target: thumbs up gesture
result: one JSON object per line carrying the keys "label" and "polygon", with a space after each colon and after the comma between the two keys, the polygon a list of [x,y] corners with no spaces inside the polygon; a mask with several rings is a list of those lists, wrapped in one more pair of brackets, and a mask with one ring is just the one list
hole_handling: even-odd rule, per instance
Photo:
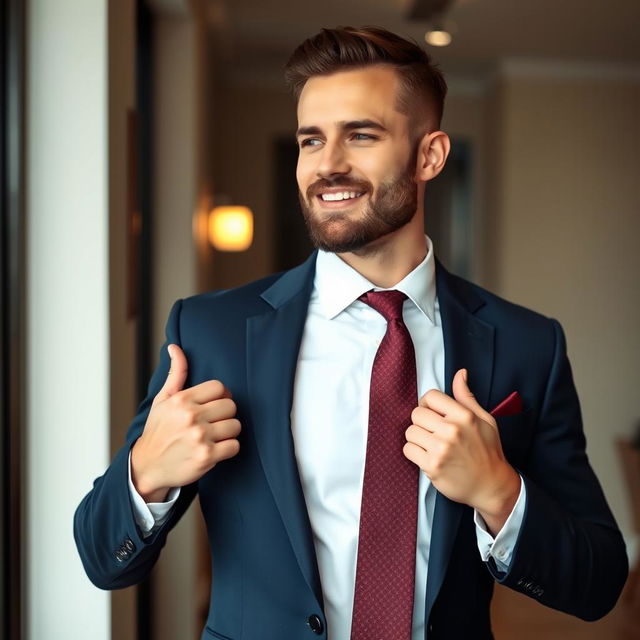
{"label": "thumbs up gesture", "polygon": [[183,389],[188,371],[187,359],[179,345],[168,345],[171,367],[165,383],[154,399],[143,433],[132,448],[131,459],[132,480],[138,492],[146,502],[163,502],[170,488],[183,486],[197,480],[220,461],[235,456],[240,449],[237,437],[241,430],[240,423],[235,417],[236,407],[229,392],[220,381],[207,381],[190,388]]}
{"label": "thumbs up gesture", "polygon": [[453,398],[433,388],[420,398],[419,405],[412,413],[413,424],[406,431],[407,442],[404,447],[404,455],[422,469],[436,489],[452,500],[469,505],[478,511],[494,535],[501,529],[516,503],[520,490],[520,477],[505,459],[503,452],[495,419],[479,405],[467,384],[467,370],[461,369],[455,374],[452,385]]}

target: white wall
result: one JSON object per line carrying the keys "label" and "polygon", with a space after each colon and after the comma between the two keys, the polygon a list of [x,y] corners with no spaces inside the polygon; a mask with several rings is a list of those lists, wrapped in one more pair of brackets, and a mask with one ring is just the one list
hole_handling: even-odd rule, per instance
{"label": "white wall", "polygon": [[28,275],[27,346],[28,350],[27,413],[27,577],[28,637],[73,640],[105,640],[110,637],[109,596],[93,587],[84,574],[72,537],[72,517],[77,504],[109,461],[108,265],[107,260],[107,87],[106,0],[30,0],[28,9],[27,184],[27,264]]}

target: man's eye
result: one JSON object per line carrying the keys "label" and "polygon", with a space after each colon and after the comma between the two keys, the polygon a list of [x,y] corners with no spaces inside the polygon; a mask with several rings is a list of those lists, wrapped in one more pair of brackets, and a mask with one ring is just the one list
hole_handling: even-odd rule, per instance
{"label": "man's eye", "polygon": [[372,141],[377,139],[377,137],[369,134],[363,133],[354,133],[353,135],[353,139],[357,141]]}
{"label": "man's eye", "polygon": [[316,146],[320,144],[322,142],[317,138],[308,138],[306,139],[302,139],[299,143],[300,148],[307,147]]}

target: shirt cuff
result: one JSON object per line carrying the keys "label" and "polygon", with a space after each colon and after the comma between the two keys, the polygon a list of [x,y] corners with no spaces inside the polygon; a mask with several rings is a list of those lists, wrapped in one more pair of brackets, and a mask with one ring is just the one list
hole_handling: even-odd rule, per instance
{"label": "shirt cuff", "polygon": [[490,557],[493,559],[499,571],[504,573],[508,572],[516,542],[522,525],[526,504],[526,490],[524,482],[520,476],[521,484],[520,493],[512,511],[502,528],[494,539],[488,530],[485,522],[478,512],[474,510],[474,520],[476,527],[476,535],[478,548],[483,561],[487,562]]}
{"label": "shirt cuff", "polygon": [[146,503],[137,491],[132,481],[131,466],[131,453],[129,453],[128,472],[128,482],[129,492],[133,507],[134,518],[144,537],[148,537],[154,529],[160,527],[168,519],[171,510],[177,499],[180,494],[180,488],[171,488],[164,503]]}

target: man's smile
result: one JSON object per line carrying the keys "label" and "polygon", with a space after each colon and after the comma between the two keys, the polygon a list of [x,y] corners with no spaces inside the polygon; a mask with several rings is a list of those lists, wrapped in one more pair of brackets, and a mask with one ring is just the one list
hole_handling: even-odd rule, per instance
{"label": "man's smile", "polygon": [[361,196],[363,194],[353,191],[344,191],[340,192],[332,193],[329,192],[320,194],[320,198],[324,201],[338,201],[352,199],[356,198]]}
{"label": "man's smile", "polygon": [[360,189],[351,189],[343,187],[335,188],[323,189],[315,195],[315,199],[322,209],[345,209],[351,207],[365,195],[367,191]]}

